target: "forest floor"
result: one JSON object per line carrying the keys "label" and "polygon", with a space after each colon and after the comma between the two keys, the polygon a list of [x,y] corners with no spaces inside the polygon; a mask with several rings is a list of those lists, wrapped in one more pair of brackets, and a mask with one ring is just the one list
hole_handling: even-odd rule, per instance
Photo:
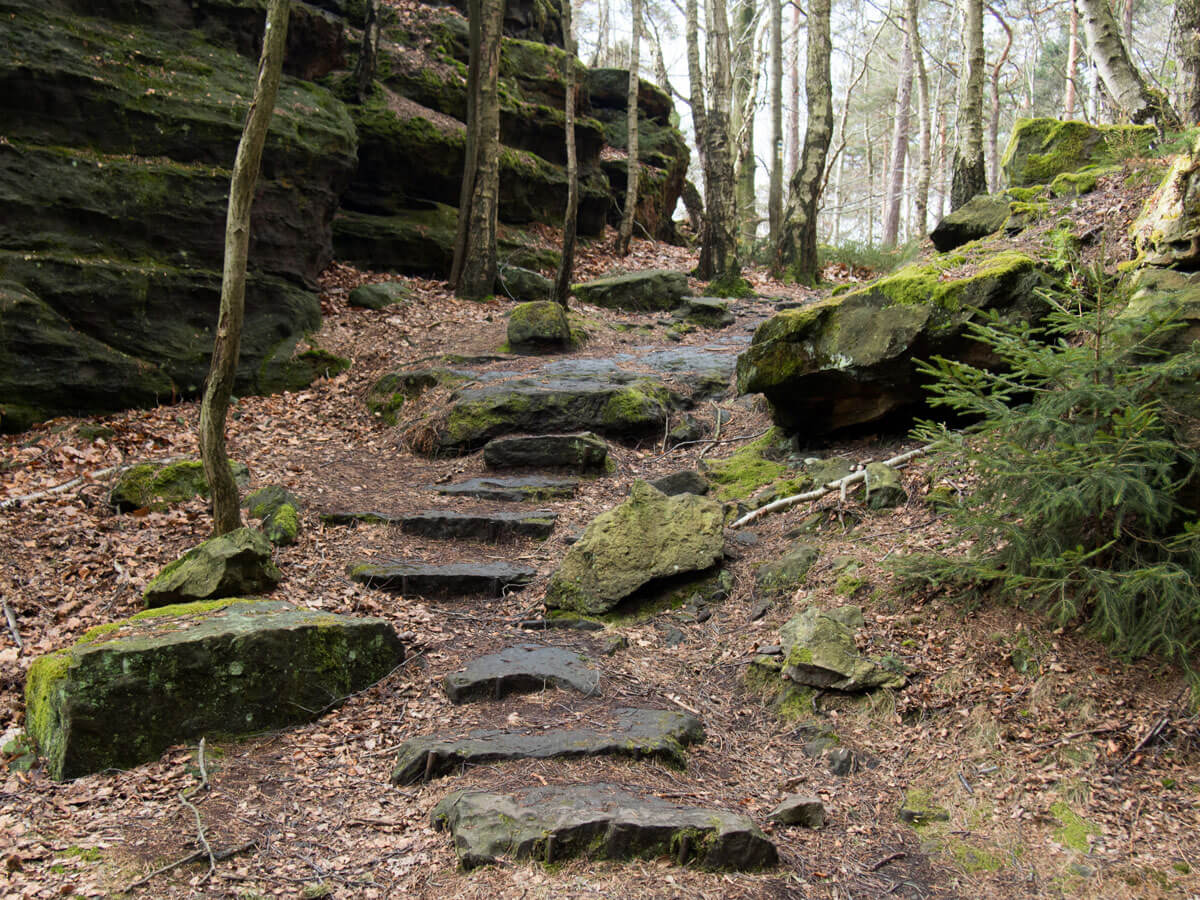
{"label": "forest floor", "polygon": [[[918,461],[902,472],[910,500],[898,509],[870,512],[854,494],[834,495],[753,522],[754,543],[737,547],[732,595],[701,623],[676,610],[616,628],[629,646],[612,657],[599,657],[600,635],[565,630],[543,639],[585,650],[602,659],[604,699],[576,700],[559,691],[454,708],[438,688],[441,677],[472,657],[531,637],[513,624],[537,612],[546,582],[568,548],[562,537],[622,500],[631,484],[732,454],[770,424],[759,397],[726,397],[693,413],[713,428],[717,406],[728,415],[720,444],[699,443],[664,452],[661,438],[630,446],[609,442],[616,471],[584,483],[578,499],[555,504],[560,523],[545,542],[439,545],[382,525],[326,526],[317,513],[349,506],[410,513],[433,505],[425,485],[484,473],[480,456],[433,459],[416,456],[368,413],[361,399],[381,374],[445,353],[494,354],[504,340],[508,301],[457,301],[440,283],[411,280],[418,301],[383,313],[351,309],[345,297],[355,285],[385,278],[334,264],[324,276],[322,346],[354,360],[351,370],[293,394],[239,399],[229,426],[230,455],[249,464],[255,485],[283,483],[306,504],[300,541],[276,554],[284,578],[275,595],[311,609],[386,617],[404,637],[410,661],[389,677],[308,725],[206,748],[207,789],[193,795],[213,850],[239,849],[209,872],[206,860],[173,868],[132,889],[135,896],[868,898],[1200,897],[1200,730],[1182,700],[1182,673],[1152,660],[1124,664],[1074,629],[1050,630],[1034,615],[1001,603],[966,608],[944,597],[903,591],[886,563],[902,553],[954,547],[960,540],[924,501],[931,484],[929,465]],[[13,615],[12,628],[0,626],[0,731],[6,741],[23,727],[23,678],[34,656],[66,646],[90,627],[136,613],[144,585],[164,564],[209,535],[209,515],[202,500],[139,515],[116,515],[106,503],[114,466],[196,454],[197,404],[184,403],[90,420],[58,420],[0,442],[0,502],[70,483],[70,488],[0,508],[0,594]],[[451,789],[604,781],[630,785],[659,796],[746,813],[759,824],[786,792],[818,794],[829,812],[822,829],[766,828],[780,850],[781,865],[764,873],[712,873],[653,861],[515,863],[462,871],[448,836],[430,827],[429,812]],[[179,797],[201,782],[198,747],[173,747],[157,762],[57,785],[40,772],[0,771],[0,897],[111,896],[198,848],[196,819]],[[630,700],[697,712],[708,732],[683,771],[640,760],[531,761],[479,767],[401,790],[388,783],[396,746],[412,734],[591,720]],[[863,565],[851,597],[866,613],[864,652],[899,659],[913,672],[906,687],[861,698],[825,696],[813,708],[783,716],[744,677],[759,646],[777,643],[778,627],[805,605],[849,602],[833,562],[848,555]],[[521,559],[540,572],[534,585],[500,600],[432,601],[369,590],[347,579],[347,563],[368,555]],[[789,548],[796,525],[824,510],[826,525],[809,537],[821,554],[802,589],[754,619],[753,571]],[[659,316],[582,308],[594,325],[585,358],[671,344]],[[802,752],[808,725],[830,726],[869,766],[842,778]],[[875,435],[812,449],[814,455],[878,461],[915,445],[898,435]],[[695,256],[678,248],[638,241],[624,269],[692,269]],[[905,800],[945,808],[949,820],[914,828],[896,816]],[[584,248],[578,276],[585,279],[618,265],[598,243]],[[771,302],[733,301],[742,335],[772,311]],[[753,273],[755,288],[765,296],[816,297]],[[539,361],[508,356],[488,364],[511,372]],[[704,329],[683,337],[684,346],[713,340]],[[667,625],[684,632],[683,643],[668,647]]]}

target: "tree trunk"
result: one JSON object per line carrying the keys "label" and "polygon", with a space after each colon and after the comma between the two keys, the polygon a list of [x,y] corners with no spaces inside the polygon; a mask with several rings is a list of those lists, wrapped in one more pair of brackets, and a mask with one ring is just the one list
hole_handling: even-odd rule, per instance
{"label": "tree trunk", "polygon": [[1078,67],[1079,45],[1079,36],[1078,32],[1079,20],[1078,9],[1072,1],[1070,12],[1068,42],[1068,50],[1063,105],[1063,120],[1069,120],[1074,118],[1077,93],[1075,81]]}
{"label": "tree trunk", "polygon": [[990,82],[991,100],[988,119],[987,146],[988,189],[992,192],[999,190],[999,159],[998,138],[1001,109],[1000,98],[1000,75],[1011,51],[1013,40],[1013,33],[1007,22],[993,7],[989,7],[989,11],[1000,24],[1006,35],[1006,45],[992,69]]}
{"label": "tree trunk", "polygon": [[1134,65],[1119,31],[1108,0],[1076,0],[1080,10],[1092,60],[1112,102],[1121,115],[1138,124],[1154,120],[1162,127],[1173,127],[1178,124],[1178,118],[1164,96],[1149,89]]}
{"label": "tree trunk", "polygon": [[756,237],[758,218],[756,208],[756,170],[757,162],[754,151],[754,129],[760,66],[755,50],[755,40],[757,21],[755,3],[751,0],[735,0],[734,11],[735,24],[732,51],[732,102],[731,131],[734,137],[735,177],[735,197],[739,236],[743,247],[751,248]]}
{"label": "tree trunk", "polygon": [[986,173],[983,140],[983,90],[985,61],[983,35],[983,13],[982,0],[964,0],[964,58],[959,77],[958,134],[954,157],[951,190],[951,211],[959,208],[977,194],[986,192]]}
{"label": "tree trunk", "polygon": [[615,248],[617,254],[623,257],[628,255],[633,232],[638,193],[639,167],[638,159],[639,81],[639,65],[642,0],[632,0],[632,19],[633,25],[627,96],[627,147],[628,151],[627,180],[623,212]]}
{"label": "tree trunk", "polygon": [[917,235],[924,235],[928,227],[928,205],[931,174],[931,124],[929,83],[919,25],[919,0],[906,0],[913,56],[918,88],[919,165],[914,197],[914,228]]}
{"label": "tree trunk", "polygon": [[723,276],[736,277],[740,275],[740,264],[737,251],[735,185],[730,142],[729,112],[730,100],[730,61],[729,32],[725,0],[711,0],[709,7],[711,17],[708,26],[708,59],[711,75],[709,95],[710,105],[705,115],[707,122],[704,155],[706,221],[696,276],[706,281]]}
{"label": "tree trunk", "polygon": [[[459,210],[459,229],[462,234],[464,218],[466,223],[462,262],[454,261],[459,277],[453,286],[458,296],[469,299],[479,299],[492,294],[496,277],[500,143],[498,78],[504,7],[504,0],[472,0],[472,5],[479,4],[480,24],[475,89],[476,138],[474,176],[468,208]],[[469,134],[474,123],[468,122]]]}
{"label": "tree trunk", "polygon": [[771,139],[772,152],[768,204],[769,243],[772,247],[777,245],[783,214],[783,115],[782,111],[783,59],[783,30],[782,0],[769,0],[771,19],[771,66],[770,79]]}
{"label": "tree trunk", "polygon": [[1179,49],[1180,65],[1182,73],[1181,95],[1184,108],[1184,115],[1188,124],[1200,123],[1200,0],[1177,0],[1176,7],[1177,45]]}
{"label": "tree trunk", "polygon": [[222,284],[218,319],[211,364],[200,409],[199,442],[203,468],[212,494],[214,535],[222,535],[241,527],[238,490],[230,470],[225,441],[225,425],[239,359],[245,300],[245,285],[249,246],[251,209],[264,146],[280,84],[290,7],[289,0],[269,0],[261,55],[253,97],[234,162],[227,213]]}
{"label": "tree trunk", "polygon": [[577,230],[579,183],[575,131],[575,71],[576,53],[572,24],[573,0],[563,0],[562,8],[565,51],[564,62],[565,104],[564,102],[568,193],[564,219],[562,253],[554,290],[554,298],[566,309],[572,279]]}
{"label": "tree trunk", "polygon": [[610,29],[610,17],[609,0],[599,0],[599,11],[596,48],[589,67],[594,68],[606,66],[609,60]]}
{"label": "tree trunk", "polygon": [[792,19],[793,37],[790,58],[791,104],[789,118],[789,171],[794,172],[800,167],[800,140],[799,117],[800,76],[799,57],[800,7],[799,3],[792,3]]}
{"label": "tree trunk", "polygon": [[369,98],[374,80],[377,66],[377,55],[380,29],[379,20],[379,0],[369,0],[366,15],[358,59],[354,71],[354,79],[356,100],[360,105]]}
{"label": "tree trunk", "polygon": [[815,284],[820,273],[817,246],[817,220],[826,159],[833,133],[833,115],[831,69],[831,0],[813,0],[809,6],[806,87],[808,118],[801,164],[793,175],[788,205],[777,253],[780,272],[800,283]]}
{"label": "tree trunk", "polygon": [[478,92],[482,27],[482,0],[468,0],[469,61],[466,91],[466,117],[464,167],[460,189],[456,233],[449,283],[453,289],[460,283],[466,258],[469,215],[478,168],[478,153],[480,129],[480,121],[478,113]]}
{"label": "tree trunk", "polygon": [[894,248],[898,239],[906,156],[909,142],[911,99],[914,60],[911,36],[913,24],[905,22],[906,32],[897,84],[888,180],[885,191],[881,244],[886,249]]}

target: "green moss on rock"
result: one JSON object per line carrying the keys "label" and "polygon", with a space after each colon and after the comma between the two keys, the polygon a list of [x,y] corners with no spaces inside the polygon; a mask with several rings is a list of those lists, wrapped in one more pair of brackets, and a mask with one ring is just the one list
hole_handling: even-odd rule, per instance
{"label": "green moss on rock", "polygon": [[166,566],[150,583],[142,594],[146,605],[151,607],[270,592],[280,580],[280,573],[271,560],[271,545],[263,534],[251,528],[243,528],[209,539]]}
{"label": "green moss on rock", "polygon": [[1083,122],[1040,118],[1031,119],[1023,118],[1017,120],[1001,163],[1007,185],[1016,187],[1047,184],[1063,172],[1076,172],[1088,166],[1104,166],[1146,152],[1157,134],[1153,126],[1110,125],[1093,126]]}
{"label": "green moss on rock", "polygon": [[[203,471],[203,464],[196,459],[170,463],[141,463],[124,470],[110,493],[109,501],[118,511],[125,512],[146,508],[161,510],[172,504],[183,502],[197,496],[209,497],[209,487]],[[238,487],[244,487],[249,481],[249,471],[244,463],[230,461],[230,470]]]}

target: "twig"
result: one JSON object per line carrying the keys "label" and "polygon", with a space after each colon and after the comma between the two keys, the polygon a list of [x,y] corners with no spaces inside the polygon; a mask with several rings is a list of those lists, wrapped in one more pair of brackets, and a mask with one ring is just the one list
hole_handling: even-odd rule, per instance
{"label": "twig", "polygon": [[1170,703],[1165,713],[1138,743],[1113,767],[1114,771],[1120,770],[1135,756],[1139,753],[1157,737],[1159,736],[1169,721],[1173,710],[1188,689],[1185,684]]}
{"label": "twig", "polygon": [[766,428],[759,432],[753,434],[724,439],[717,441],[709,439],[701,439],[681,442],[672,446],[670,450],[650,461],[656,461],[663,458],[681,447],[697,444],[710,444],[714,445],[740,442],[741,441],[754,439],[760,437],[768,432],[771,428]]}
{"label": "twig", "polygon": [[869,866],[868,870],[873,872],[877,871],[889,863],[906,858],[907,854],[904,852],[895,852],[877,861]]}
{"label": "twig", "polygon": [[206,835],[201,815],[198,808],[188,799],[189,795],[208,788],[208,780],[204,757],[205,739],[202,737],[199,743],[198,752],[198,759],[201,777],[201,783],[187,792],[181,791],[178,796],[181,803],[187,807],[193,812],[196,823],[198,839],[203,851],[209,862],[209,869],[200,882],[201,884],[208,880],[214,873],[216,869],[216,860]]}
{"label": "twig", "polygon": [[0,598],[7,623],[12,635],[18,650],[23,649],[23,642],[20,635],[16,619],[14,614],[6,599]]}
{"label": "twig", "polygon": [[[735,529],[743,526],[768,513],[788,509],[803,502],[817,499],[833,491],[840,491],[843,501],[847,487],[866,479],[866,468],[836,481],[830,482],[816,489],[774,501],[748,513],[733,523],[730,527]],[[882,463],[893,468],[900,468],[913,459],[924,455],[934,448],[934,443],[896,456]]]}
{"label": "twig", "polygon": [[[205,857],[205,852],[201,850],[187,855],[165,865],[151,872],[121,889],[117,892],[124,895],[147,883],[157,876]],[[211,859],[218,861],[223,861],[257,846],[255,842],[251,841],[235,847],[211,852]]]}

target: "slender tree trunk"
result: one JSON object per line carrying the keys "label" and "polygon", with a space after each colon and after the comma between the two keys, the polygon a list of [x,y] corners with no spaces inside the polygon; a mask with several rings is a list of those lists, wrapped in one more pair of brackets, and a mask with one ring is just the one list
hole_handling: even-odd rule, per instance
{"label": "slender tree trunk", "polygon": [[222,535],[241,527],[238,489],[231,473],[226,450],[225,425],[239,360],[241,335],[244,318],[246,273],[249,249],[251,212],[263,151],[281,78],[290,6],[289,0],[269,0],[261,55],[253,97],[235,157],[228,202],[222,284],[218,318],[210,369],[201,405],[199,423],[199,442],[203,468],[212,494],[214,535]]}
{"label": "slender tree trunk", "polygon": [[[703,73],[700,65],[699,44],[698,0],[685,0],[685,31],[686,51],[689,79],[689,102],[694,128],[697,151],[700,158],[701,169],[707,179],[707,165],[706,161],[708,122]],[[703,239],[704,228],[699,235]],[[707,221],[706,214],[703,221]]]}
{"label": "slender tree trunk", "polygon": [[480,4],[479,62],[477,72],[475,109],[478,123],[475,169],[468,210],[459,210],[460,232],[464,215],[466,219],[466,234],[461,267],[456,260],[459,277],[454,287],[458,296],[475,300],[493,293],[497,266],[497,248],[500,141],[499,137],[499,104],[498,83],[501,40],[505,0],[473,0]]}
{"label": "slender tree trunk", "polygon": [[1177,45],[1179,49],[1180,65],[1182,73],[1181,95],[1185,118],[1188,124],[1200,123],[1200,0],[1177,0],[1176,7]]}
{"label": "slender tree trunk", "polygon": [[914,61],[911,36],[913,25],[906,21],[906,32],[897,84],[888,180],[885,191],[881,244],[885,248],[894,248],[897,242],[900,220],[906,155],[909,143],[911,100]]}
{"label": "slender tree trunk", "polygon": [[565,50],[564,61],[565,105],[564,103],[568,193],[564,219],[562,253],[554,290],[555,299],[566,309],[572,280],[577,231],[579,184],[575,135],[576,101],[576,78],[575,74],[576,54],[572,22],[573,0],[563,0],[562,8]]}
{"label": "slender tree trunk", "polygon": [[1162,127],[1173,127],[1178,124],[1178,118],[1165,97],[1149,89],[1133,63],[1126,46],[1122,40],[1108,0],[1076,0],[1080,10],[1092,60],[1116,109],[1133,123],[1142,123],[1153,119]]}
{"label": "slender tree trunk", "polygon": [[800,77],[799,58],[800,8],[799,3],[792,3],[792,20],[793,36],[790,57],[790,75],[791,89],[790,94],[792,101],[789,112],[789,171],[794,172],[800,167],[800,139],[799,116]]}
{"label": "slender tree trunk", "polygon": [[924,50],[920,35],[919,18],[919,0],[906,0],[912,47],[918,90],[919,159],[917,181],[914,194],[914,217],[913,226],[916,234],[923,235],[928,229],[928,206],[931,175],[931,135],[930,98],[928,75],[924,58]]}
{"label": "slender tree trunk", "polygon": [[364,103],[370,95],[377,66],[377,56],[380,26],[379,25],[379,0],[368,0],[367,9],[359,55],[354,72],[354,80],[357,103]]}
{"label": "slender tree trunk", "polygon": [[609,0],[599,0],[599,14],[597,44],[594,54],[590,63],[591,68],[606,66],[609,62],[610,30],[610,15]]}
{"label": "slender tree trunk", "polygon": [[754,122],[757,99],[760,66],[755,50],[755,39],[757,20],[755,5],[751,0],[735,0],[733,13],[734,19],[732,54],[732,88],[731,127],[735,165],[735,196],[739,236],[743,247],[751,248],[755,239],[757,228],[756,193],[755,187],[757,162],[754,151]]}
{"label": "slender tree trunk", "polygon": [[627,147],[628,151],[627,180],[623,212],[615,249],[617,254],[623,257],[628,255],[634,226],[634,221],[638,197],[639,164],[638,160],[639,80],[639,65],[642,0],[631,0],[633,25],[627,96]]}
{"label": "slender tree trunk", "polygon": [[868,114],[864,119],[864,143],[866,148],[867,178],[867,195],[866,199],[867,219],[866,245],[874,246],[875,234],[874,230],[876,218],[874,213],[875,199],[875,186],[877,170],[876,164],[875,149],[871,126],[872,117]]}
{"label": "slender tree trunk", "polygon": [[466,117],[464,167],[460,190],[456,234],[449,283],[453,289],[459,285],[466,259],[470,211],[479,164],[480,120],[478,112],[478,102],[481,56],[482,18],[482,0],[468,0],[469,61],[466,94],[467,107]]}
{"label": "slender tree trunk", "polygon": [[770,79],[771,137],[772,153],[768,202],[769,244],[773,247],[777,245],[783,214],[783,102],[782,97],[783,75],[783,29],[782,0],[769,0],[771,19],[771,68]]}
{"label": "slender tree trunk", "polygon": [[1067,58],[1063,105],[1063,118],[1068,121],[1074,117],[1077,94],[1076,83],[1076,77],[1078,68],[1079,46],[1079,17],[1077,8],[1072,1],[1070,10]]}
{"label": "slender tree trunk", "polygon": [[1004,18],[997,13],[994,7],[989,7],[989,11],[1000,24],[1006,35],[1006,43],[1000,57],[992,69],[990,83],[990,106],[988,119],[987,144],[988,190],[994,192],[999,190],[999,159],[998,138],[1001,109],[1000,94],[1000,78],[1003,67],[1006,63],[1013,43],[1013,32]]}
{"label": "slender tree trunk", "polygon": [[946,204],[948,197],[948,190],[950,166],[950,157],[948,141],[948,125],[945,109],[939,110],[938,129],[937,176],[937,204],[934,219],[939,222],[946,215]]}
{"label": "slender tree trunk", "polygon": [[985,192],[987,187],[983,135],[983,91],[985,60],[983,36],[983,13],[982,0],[967,0],[964,4],[964,58],[960,75],[958,125],[958,136],[955,152],[951,190],[951,211],[959,208],[977,194]]}
{"label": "slender tree trunk", "polygon": [[733,162],[730,144],[730,60],[729,31],[725,0],[709,0],[710,20],[708,24],[708,60],[711,74],[709,100],[710,106],[706,113],[706,149],[704,153],[706,225],[698,262],[697,277],[707,280],[723,276],[740,276],[736,229],[736,210]]}
{"label": "slender tree trunk", "polygon": [[808,118],[801,164],[793,175],[787,211],[777,252],[779,270],[799,283],[815,284],[819,276],[819,263],[817,247],[817,221],[826,160],[833,133],[833,113],[831,67],[831,0],[812,0],[809,6],[806,87]]}

